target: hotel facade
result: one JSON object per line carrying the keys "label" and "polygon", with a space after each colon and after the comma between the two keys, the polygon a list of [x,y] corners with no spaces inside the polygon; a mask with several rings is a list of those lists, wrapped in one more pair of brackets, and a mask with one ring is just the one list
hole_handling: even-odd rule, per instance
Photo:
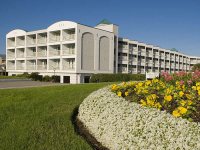
{"label": "hotel facade", "polygon": [[87,82],[92,74],[101,73],[121,73],[144,74],[147,72],[160,72],[165,71],[169,72],[186,71],[191,70],[192,66],[197,63],[200,63],[200,57],[196,57],[183,54],[179,52],[161,48],[156,46],[150,45],[136,41],[118,37],[118,26],[111,23],[105,20],[104,20],[96,26],[92,27],[69,21],[61,21],[53,24],[46,29],[28,32],[20,29],[16,29],[9,32],[6,36],[6,63],[8,75],[12,75],[21,74],[25,72],[29,73],[36,72],[42,75],[47,75],[51,76],[53,75],[60,76],[60,83],[83,83]]}

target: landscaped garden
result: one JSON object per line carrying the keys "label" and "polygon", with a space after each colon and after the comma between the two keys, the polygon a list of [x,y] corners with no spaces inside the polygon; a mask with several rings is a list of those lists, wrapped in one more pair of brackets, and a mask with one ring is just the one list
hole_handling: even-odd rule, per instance
{"label": "landscaped garden", "polygon": [[74,149],[86,150],[91,149],[90,147],[84,139],[76,134],[74,130],[74,126],[72,122],[73,118],[73,112],[79,105],[88,94],[96,90],[109,84],[110,83],[101,83],[97,84],[89,84],[73,85],[50,87],[19,89],[0,90],[0,149],[4,150],[13,149],[32,149],[36,150],[43,149],[59,149],[57,150],[65,149],[69,150]]}
{"label": "landscaped garden", "polygon": [[93,137],[95,137],[101,144],[109,149],[171,149],[200,149],[200,71],[196,70],[195,72],[186,73],[182,72],[172,74],[166,73],[162,73],[160,79],[149,80],[142,82],[124,82],[120,84],[114,84],[110,87],[107,87],[94,92],[83,101],[79,108],[78,120],[83,123]]}

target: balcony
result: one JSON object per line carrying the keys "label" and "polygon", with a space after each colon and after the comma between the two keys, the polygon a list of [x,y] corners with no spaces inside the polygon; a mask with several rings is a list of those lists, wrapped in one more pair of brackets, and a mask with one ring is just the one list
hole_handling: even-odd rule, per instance
{"label": "balcony", "polygon": [[148,57],[153,57],[153,53],[149,52],[147,52],[146,55]]}
{"label": "balcony", "polygon": [[74,43],[72,44],[63,44],[62,49],[62,55],[74,55],[75,53],[75,44]]}
{"label": "balcony", "polygon": [[17,60],[16,63],[16,70],[25,70],[25,61],[23,60]]}
{"label": "balcony", "polygon": [[120,61],[124,60],[122,61],[127,61],[128,59],[128,57],[126,56],[120,56],[119,55],[118,60]]}
{"label": "balcony", "polygon": [[47,33],[39,33],[37,37],[37,43],[40,44],[46,44],[47,42]]}
{"label": "balcony", "polygon": [[127,67],[119,67],[118,71],[122,73],[127,73]]}
{"label": "balcony", "polygon": [[36,57],[36,47],[28,47],[26,50],[26,57],[31,58],[32,57]]}
{"label": "balcony", "polygon": [[24,58],[25,56],[25,49],[23,48],[17,48],[16,53],[16,58]]}
{"label": "balcony", "polygon": [[61,34],[60,30],[56,31],[53,31],[49,32],[49,42],[51,43],[56,42],[60,42],[60,32]]}
{"label": "balcony", "polygon": [[56,56],[60,56],[60,45],[50,45],[49,48],[49,57]]}
{"label": "balcony", "polygon": [[36,43],[36,34],[31,34],[33,35],[27,35],[27,46],[31,45],[35,45]]}
{"label": "balcony", "polygon": [[37,70],[47,70],[47,59],[39,59],[37,62]]}
{"label": "balcony", "polygon": [[36,60],[28,60],[26,64],[27,64],[26,69],[29,70],[36,70]]}
{"label": "balcony", "polygon": [[141,56],[146,56],[146,52],[142,51],[141,54]]}
{"label": "balcony", "polygon": [[24,46],[25,44],[25,36],[20,36],[16,37],[16,46]]}
{"label": "balcony", "polygon": [[7,49],[7,59],[14,59],[15,57],[15,49]]}
{"label": "balcony", "polygon": [[47,55],[47,46],[38,46],[37,53],[37,57],[46,57]]}
{"label": "balcony", "polygon": [[7,41],[7,47],[15,47],[15,37],[11,38],[8,38]]}
{"label": "balcony", "polygon": [[63,59],[62,64],[62,70],[75,70],[75,59],[74,58],[70,58],[68,59]]}
{"label": "balcony", "polygon": [[15,70],[15,61],[14,60],[12,61],[7,61],[7,64],[6,69],[9,70]]}
{"label": "balcony", "polygon": [[49,70],[60,70],[60,59],[50,59],[49,62]]}
{"label": "balcony", "polygon": [[65,29],[64,31],[63,29],[62,36],[63,36],[62,39],[64,41],[68,41],[75,40],[75,29]]}
{"label": "balcony", "polygon": [[119,44],[118,47],[120,49],[128,49],[128,45],[123,44]]}

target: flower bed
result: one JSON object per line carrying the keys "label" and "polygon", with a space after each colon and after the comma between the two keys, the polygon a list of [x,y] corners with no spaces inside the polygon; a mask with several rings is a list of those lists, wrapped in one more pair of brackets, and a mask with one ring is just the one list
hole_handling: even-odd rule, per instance
{"label": "flower bed", "polygon": [[156,108],[160,110],[164,110],[169,113],[176,117],[180,117],[188,119],[189,121],[200,122],[200,72],[198,71],[193,73],[189,73],[181,72],[174,74],[163,73],[160,80],[158,79],[153,79],[152,81],[148,80],[144,82],[133,82],[125,83],[125,82],[120,85],[116,85],[116,84],[112,86],[112,91],[116,93],[119,97],[123,97],[127,100],[135,102],[141,104],[142,106]]}
{"label": "flower bed", "polygon": [[[200,149],[200,125],[197,123],[188,121],[187,119],[177,118],[170,114],[165,111],[161,111],[157,109],[155,109],[161,107],[158,105],[154,108],[143,107],[139,104],[125,100],[122,96],[130,94],[129,92],[123,91],[117,95],[110,90],[110,87],[107,87],[94,92],[87,97],[79,107],[79,111],[78,118],[95,138],[106,147],[110,149],[171,149]],[[164,99],[169,100],[170,98],[169,96]],[[160,84],[162,82],[156,82],[156,84]],[[132,84],[137,85],[133,83],[129,83]],[[154,95],[152,98],[154,99]]]}

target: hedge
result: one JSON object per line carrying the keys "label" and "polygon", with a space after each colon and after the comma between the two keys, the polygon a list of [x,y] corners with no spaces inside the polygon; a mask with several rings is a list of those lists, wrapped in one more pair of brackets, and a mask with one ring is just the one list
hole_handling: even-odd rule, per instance
{"label": "hedge", "polygon": [[93,74],[90,79],[90,82],[110,82],[125,81],[140,81],[145,80],[145,75],[143,74]]}

